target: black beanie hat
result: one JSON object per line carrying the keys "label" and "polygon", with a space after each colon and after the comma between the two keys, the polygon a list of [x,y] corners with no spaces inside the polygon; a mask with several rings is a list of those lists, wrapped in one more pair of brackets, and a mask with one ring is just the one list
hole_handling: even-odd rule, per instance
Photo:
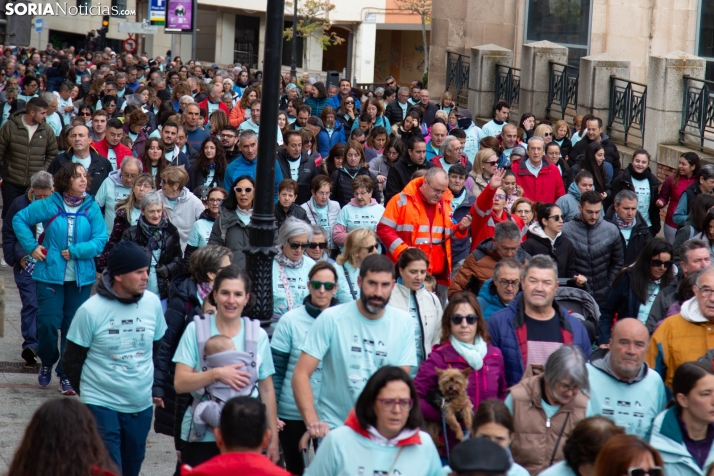
{"label": "black beanie hat", "polygon": [[107,269],[110,276],[112,277],[132,272],[142,268],[149,267],[150,263],[147,254],[140,246],[135,243],[130,241],[122,240],[109,252],[107,263]]}

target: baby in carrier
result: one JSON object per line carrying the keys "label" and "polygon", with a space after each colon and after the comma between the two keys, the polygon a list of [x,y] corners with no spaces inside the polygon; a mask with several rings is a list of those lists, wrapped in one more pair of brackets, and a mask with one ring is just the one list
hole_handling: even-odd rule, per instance
{"label": "baby in carrier", "polygon": [[246,326],[246,352],[237,351],[233,340],[229,337],[221,335],[216,335],[205,340],[201,349],[202,338],[207,326],[198,324],[200,321],[207,323],[202,317],[196,315],[195,319],[197,326],[199,348],[203,363],[201,371],[209,371],[214,368],[243,363],[245,365],[240,369],[251,374],[250,384],[239,391],[220,381],[215,381],[197,392],[202,398],[194,398],[193,409],[193,430],[190,439],[193,441],[202,439],[208,428],[215,428],[220,426],[220,416],[225,402],[234,397],[251,395],[257,383],[257,341],[259,322],[244,318],[243,321]]}

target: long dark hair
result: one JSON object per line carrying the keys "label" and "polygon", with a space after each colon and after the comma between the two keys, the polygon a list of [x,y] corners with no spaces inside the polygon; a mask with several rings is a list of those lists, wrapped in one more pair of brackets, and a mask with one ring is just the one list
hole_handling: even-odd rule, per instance
{"label": "long dark hair", "polygon": [[207,174],[210,166],[210,160],[206,157],[204,149],[207,143],[210,142],[214,144],[216,151],[214,160],[215,166],[215,175],[217,176],[223,177],[227,166],[224,149],[220,141],[215,137],[209,135],[202,143],[195,164],[205,174]]}
{"label": "long dark hair", "polygon": [[[694,152],[686,152],[681,157],[685,159],[690,165],[694,167],[692,177],[698,177],[701,166],[700,157]],[[677,166],[674,172],[673,186],[676,187],[680,178],[679,170]]]}
{"label": "long dark hair", "polygon": [[337,143],[331,148],[327,157],[325,160],[325,168],[328,176],[331,176],[337,169],[334,161],[336,156],[342,158],[345,152],[346,145],[343,143]]}
{"label": "long dark hair", "polygon": [[241,175],[234,180],[230,190],[228,190],[228,196],[223,200],[222,206],[228,210],[235,211],[238,207],[238,203],[234,189],[239,182],[243,180],[249,180],[255,189],[255,181],[253,177],[249,175]]}
{"label": "long dark hair", "polygon": [[695,388],[698,381],[707,375],[714,375],[714,372],[710,366],[699,362],[685,362],[678,367],[674,374],[672,382],[672,395],[673,393],[675,404],[677,394],[687,395]]}
{"label": "long dark hair", "polygon": [[[150,174],[152,173],[152,165],[148,154],[151,146],[155,141],[163,149],[160,139],[151,137],[146,140],[143,153],[140,159],[143,167],[143,172]],[[155,186],[158,191],[161,186],[161,175],[164,169],[169,166],[169,165],[162,151],[162,154],[157,163],[157,173],[155,179]]]}
{"label": "long dark hair", "polygon": [[376,371],[370,378],[359,396],[355,405],[355,414],[362,428],[367,429],[371,426],[377,427],[377,417],[374,408],[377,402],[377,397],[382,389],[389,383],[393,381],[402,381],[409,387],[410,393],[410,397],[413,401],[413,406],[409,412],[409,416],[405,425],[406,429],[416,429],[420,427],[423,421],[422,413],[419,404],[419,399],[412,381],[408,374],[402,368],[391,366],[385,366]]}
{"label": "long dark hair", "polygon": [[34,414],[27,428],[20,444],[9,467],[8,476],[44,475],[49,476],[85,476],[100,475],[107,471],[119,474],[111,460],[98,432],[94,417],[90,410],[76,398],[57,398],[45,402]]}
{"label": "long dark hair", "polygon": [[[638,300],[642,303],[647,302],[648,296],[648,288],[652,281],[651,262],[652,258],[662,253],[668,253],[671,260],[674,255],[672,244],[660,238],[654,238],[645,245],[634,264],[629,268],[631,283],[631,287]],[[674,267],[670,266],[660,280],[660,290],[673,283],[675,278],[674,271]]]}
{"label": "long dark hair", "polygon": [[598,142],[591,142],[586,148],[581,164],[582,168],[589,171],[593,175],[593,179],[596,190],[599,194],[605,192],[606,175],[604,165],[604,163],[598,166],[595,156],[596,153],[603,149],[602,145]]}

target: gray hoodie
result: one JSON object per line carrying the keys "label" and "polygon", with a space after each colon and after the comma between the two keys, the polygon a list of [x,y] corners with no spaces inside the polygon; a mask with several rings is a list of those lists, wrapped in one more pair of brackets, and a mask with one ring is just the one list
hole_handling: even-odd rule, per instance
{"label": "gray hoodie", "polygon": [[186,244],[193,225],[200,217],[201,213],[205,210],[203,203],[192,193],[188,189],[183,188],[178,197],[174,200],[169,200],[160,190],[159,192],[169,220],[177,228],[180,238],[182,252],[185,250]]}

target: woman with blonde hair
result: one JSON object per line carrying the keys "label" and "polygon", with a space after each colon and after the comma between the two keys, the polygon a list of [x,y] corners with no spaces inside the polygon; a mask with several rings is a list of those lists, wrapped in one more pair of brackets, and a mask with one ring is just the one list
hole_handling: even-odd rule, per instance
{"label": "woman with blonde hair", "polygon": [[553,141],[559,145],[560,149],[561,157],[567,161],[573,146],[570,139],[571,132],[567,122],[563,120],[558,120],[553,127]]}
{"label": "woman with blonde hair", "polygon": [[476,155],[473,165],[473,169],[469,173],[469,178],[471,178],[471,191],[474,197],[478,197],[489,184],[491,178],[498,167],[498,161],[499,161],[497,153],[492,148],[482,148]]}
{"label": "woman with blonde hair", "polygon": [[378,253],[378,241],[377,236],[374,231],[366,228],[359,228],[351,231],[347,236],[344,246],[344,250],[336,259],[337,264],[336,267],[338,275],[338,291],[335,297],[342,303],[350,302],[359,299],[360,291],[357,280],[362,262],[367,256]]}
{"label": "woman with blonde hair", "polygon": [[535,129],[533,136],[536,137],[541,137],[544,141],[546,145],[552,141],[553,141],[553,129],[551,125],[545,124],[539,124]]}
{"label": "woman with blonde hair", "polygon": [[439,109],[445,112],[448,116],[452,110],[457,110],[456,105],[453,99],[452,92],[446,91],[442,96],[438,104]]}

